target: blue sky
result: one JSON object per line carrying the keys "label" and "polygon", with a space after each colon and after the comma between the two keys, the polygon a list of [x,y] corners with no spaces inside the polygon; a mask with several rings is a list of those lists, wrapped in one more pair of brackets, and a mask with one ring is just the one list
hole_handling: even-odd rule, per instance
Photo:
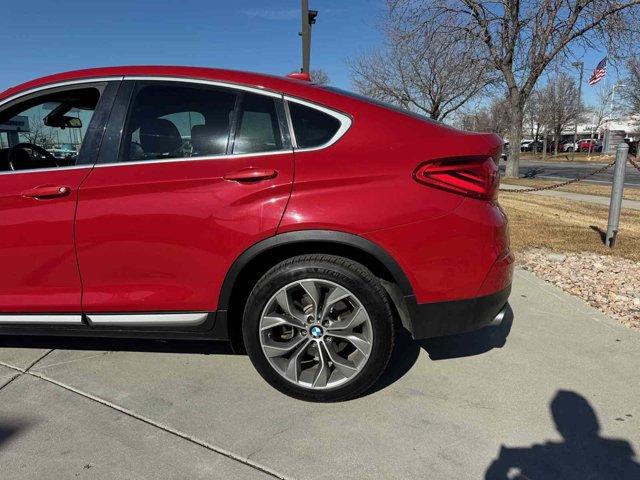
{"label": "blue sky", "polygon": [[[284,74],[300,68],[300,0],[99,0],[74,1],[30,0],[26,1],[11,1],[9,6],[0,7],[0,37],[3,45],[0,75],[0,91],[12,85],[40,76],[66,70],[96,66],[143,64],[166,64],[208,66]],[[329,75],[334,85],[344,87],[350,86],[349,72],[345,60],[379,43],[380,39],[376,26],[383,7],[383,0],[310,0],[310,8],[320,10],[317,24],[313,27],[312,67],[322,67]]]}
{"label": "blue sky", "polygon": [[[164,64],[208,66],[282,74],[298,69],[300,65],[299,0],[86,0],[82,2],[66,0],[12,0],[8,6],[0,7],[0,38],[3,45],[0,75],[0,91],[10,86],[40,76],[67,70],[97,66],[145,64]],[[310,8],[320,10],[317,24],[313,27],[312,68],[323,68],[329,75],[333,85],[345,88],[351,87],[349,69],[345,61],[362,52],[376,48],[382,41],[377,29],[384,7],[384,0],[310,0]],[[589,76],[594,66],[604,55],[600,52],[591,52],[585,56],[585,78]],[[595,91],[584,83],[583,88],[588,99]]]}

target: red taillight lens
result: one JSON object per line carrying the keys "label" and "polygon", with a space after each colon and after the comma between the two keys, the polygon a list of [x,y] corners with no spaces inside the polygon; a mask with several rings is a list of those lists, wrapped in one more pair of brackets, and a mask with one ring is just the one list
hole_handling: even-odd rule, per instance
{"label": "red taillight lens", "polygon": [[418,166],[413,175],[416,181],[423,184],[474,198],[486,200],[496,199],[499,185],[499,169],[492,157],[482,157],[470,157],[441,159],[427,162]]}

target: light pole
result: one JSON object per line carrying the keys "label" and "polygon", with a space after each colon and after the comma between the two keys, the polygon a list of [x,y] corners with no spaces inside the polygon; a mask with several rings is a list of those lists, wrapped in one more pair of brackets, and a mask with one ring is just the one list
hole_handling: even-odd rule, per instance
{"label": "light pole", "polygon": [[574,124],[573,147],[571,157],[572,162],[575,158],[575,152],[577,148],[577,137],[578,119],[581,107],[581,94],[583,78],[584,70],[584,62],[575,62],[571,65],[580,69],[580,73],[578,89],[578,95],[576,112],[576,116],[574,120]]}
{"label": "light pole", "polygon": [[302,37],[302,67],[301,72],[308,74],[310,73],[310,59],[311,37],[311,26],[315,23],[318,12],[314,10],[309,10],[308,4],[308,0],[301,0],[301,30],[300,34]]}

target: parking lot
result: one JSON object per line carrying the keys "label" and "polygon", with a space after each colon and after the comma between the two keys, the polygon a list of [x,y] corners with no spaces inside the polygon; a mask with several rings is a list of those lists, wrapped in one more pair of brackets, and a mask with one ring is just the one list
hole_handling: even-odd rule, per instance
{"label": "parking lot", "polygon": [[114,478],[123,479],[192,478],[431,478],[585,478],[584,472],[601,473],[603,478],[639,478],[640,464],[634,455],[640,448],[640,370],[640,335],[524,271],[517,271],[511,300],[512,312],[502,328],[420,343],[400,338],[388,372],[369,395],[346,403],[316,404],[293,400],[272,389],[256,374],[247,357],[232,354],[225,344],[115,340],[2,338],[0,352],[0,470],[2,479],[53,478]]}

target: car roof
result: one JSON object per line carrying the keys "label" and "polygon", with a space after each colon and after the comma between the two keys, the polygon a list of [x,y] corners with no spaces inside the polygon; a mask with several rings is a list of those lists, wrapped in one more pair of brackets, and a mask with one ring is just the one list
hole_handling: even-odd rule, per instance
{"label": "car roof", "polygon": [[16,94],[33,89],[64,82],[71,82],[76,80],[99,79],[117,79],[127,76],[137,76],[168,77],[217,81],[232,83],[279,92],[284,92],[293,96],[313,97],[322,92],[315,84],[302,80],[252,72],[200,67],[180,66],[116,66],[78,70],[55,74],[35,79],[10,88],[0,93],[0,101]]}

